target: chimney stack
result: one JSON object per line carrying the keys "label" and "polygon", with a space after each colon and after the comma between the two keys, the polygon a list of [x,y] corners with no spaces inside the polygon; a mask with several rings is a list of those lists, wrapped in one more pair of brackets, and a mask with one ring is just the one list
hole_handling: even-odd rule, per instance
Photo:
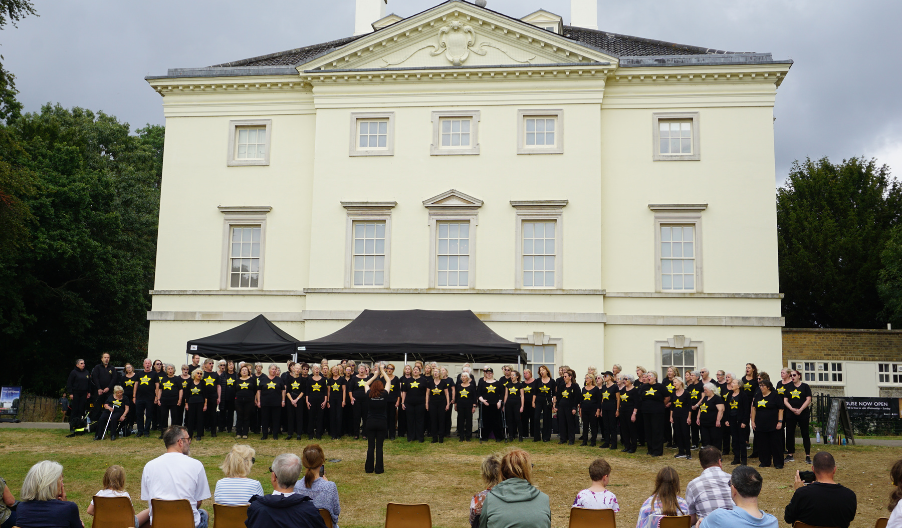
{"label": "chimney stack", "polygon": [[356,0],[355,25],[354,36],[365,34],[373,31],[372,24],[378,20],[386,16],[386,8],[387,0]]}
{"label": "chimney stack", "polygon": [[571,25],[573,26],[596,30],[598,29],[598,17],[597,0],[571,0]]}

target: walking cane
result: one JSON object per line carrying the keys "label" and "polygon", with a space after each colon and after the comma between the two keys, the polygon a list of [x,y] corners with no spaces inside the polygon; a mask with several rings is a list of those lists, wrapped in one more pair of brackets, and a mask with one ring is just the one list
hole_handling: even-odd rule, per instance
{"label": "walking cane", "polygon": [[110,424],[113,413],[111,410],[110,415],[110,416],[104,430],[101,440],[103,440],[107,431],[109,424]]}

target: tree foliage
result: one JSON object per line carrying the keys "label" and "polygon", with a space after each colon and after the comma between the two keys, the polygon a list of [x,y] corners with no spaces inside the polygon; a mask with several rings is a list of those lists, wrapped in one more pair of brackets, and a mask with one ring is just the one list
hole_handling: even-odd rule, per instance
{"label": "tree foliage", "polygon": [[886,321],[892,324],[894,328],[902,329],[902,223],[892,229],[889,239],[881,254],[883,268],[879,273],[878,292],[884,305],[884,310],[882,314]]}
{"label": "tree foliage", "polygon": [[853,158],[836,165],[825,158],[816,161],[806,159],[804,163],[794,162],[784,187],[777,192],[779,271],[783,301],[783,313],[788,327],[885,328],[886,320],[881,314],[883,306],[877,290],[878,274],[883,267],[880,252],[885,245],[891,229],[899,223],[902,203],[902,186],[891,177],[887,166],[877,167],[876,161]]}
{"label": "tree foliage", "polygon": [[110,352],[118,362],[145,356],[148,334],[146,316],[153,279],[162,159],[163,127],[149,126],[130,135],[129,125],[103,113],[45,105],[39,113],[25,114],[0,128],[0,140],[7,139],[16,148],[0,148],[0,179],[4,176],[3,166],[14,167],[21,177],[11,196],[21,203],[25,232],[12,251],[0,253],[0,355],[9,361],[0,372],[0,384],[22,384],[37,392],[57,392],[75,359],[83,356],[90,366],[104,352]]}

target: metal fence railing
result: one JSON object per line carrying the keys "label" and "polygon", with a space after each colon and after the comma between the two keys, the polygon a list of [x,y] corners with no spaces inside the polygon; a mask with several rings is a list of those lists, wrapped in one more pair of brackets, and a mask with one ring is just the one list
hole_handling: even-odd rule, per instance
{"label": "metal fence railing", "polygon": [[62,421],[62,412],[59,398],[54,398],[29,394],[23,394],[19,400],[18,413],[17,418],[23,422],[58,422]]}

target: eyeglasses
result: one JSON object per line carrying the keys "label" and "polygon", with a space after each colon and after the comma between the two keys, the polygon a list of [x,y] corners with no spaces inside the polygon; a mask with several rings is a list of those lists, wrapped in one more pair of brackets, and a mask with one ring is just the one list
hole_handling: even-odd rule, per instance
{"label": "eyeglasses", "polygon": [[791,373],[791,377],[798,377],[798,374],[793,373],[792,375]]}
{"label": "eyeglasses", "polygon": [[272,473],[273,473],[273,471],[272,467],[269,467],[269,472]]}
{"label": "eyeglasses", "polygon": [[191,442],[191,438],[190,436],[188,437],[183,437],[178,440],[180,441],[185,441],[189,443]]}

